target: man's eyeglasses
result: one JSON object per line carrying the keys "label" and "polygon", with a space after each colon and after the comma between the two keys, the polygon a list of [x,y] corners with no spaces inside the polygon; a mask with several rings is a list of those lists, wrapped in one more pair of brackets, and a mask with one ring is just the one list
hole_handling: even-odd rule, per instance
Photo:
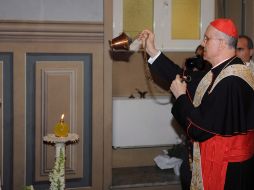
{"label": "man's eyeglasses", "polygon": [[210,40],[221,40],[223,39],[217,38],[210,38],[206,36],[204,36],[203,41],[205,43],[206,43]]}

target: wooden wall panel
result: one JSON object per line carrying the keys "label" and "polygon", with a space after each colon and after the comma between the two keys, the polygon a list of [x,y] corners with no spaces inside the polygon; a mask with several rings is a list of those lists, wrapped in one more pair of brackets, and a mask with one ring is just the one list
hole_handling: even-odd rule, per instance
{"label": "wooden wall panel", "polygon": [[[67,146],[66,155],[66,178],[81,178],[83,174],[83,156],[82,151],[78,152],[77,150],[83,150],[82,146],[83,138],[82,130],[83,122],[83,90],[84,92],[83,83],[83,67],[82,62],[74,61],[38,61],[36,64],[36,73],[35,77],[36,83],[36,91],[35,95],[36,99],[36,129],[36,138],[41,139],[46,135],[53,132],[54,127],[60,119],[62,112],[65,116],[64,120],[69,126],[71,133],[79,134],[80,139],[78,144]],[[42,166],[36,168],[36,181],[46,180],[48,173],[54,165],[55,149],[45,144],[41,147],[41,143],[37,140],[36,149],[36,162]]]}
{"label": "wooden wall panel", "polygon": [[3,180],[2,175],[3,177],[3,133],[4,135],[3,128],[3,123],[2,118],[3,120],[2,113],[3,115],[2,108],[2,100],[3,96],[2,98],[3,88],[3,62],[4,61],[0,60],[0,186],[1,188],[1,183]]}
{"label": "wooden wall panel", "polygon": [[1,98],[0,105],[0,178],[2,188],[4,184],[7,189],[12,189],[12,172],[13,164],[12,166],[13,156],[13,126],[13,119],[12,121],[13,115],[13,96],[12,92],[13,86],[13,54],[10,52],[0,52],[0,100]]}
{"label": "wooden wall panel", "polygon": [[36,190],[48,189],[49,185],[48,177],[48,173],[52,168],[54,160],[54,146],[44,145],[42,137],[48,133],[53,133],[53,127],[59,120],[62,113],[66,113],[65,120],[70,126],[70,130],[80,136],[78,144],[68,145],[66,149],[66,188],[76,189],[99,190],[103,189],[103,171],[104,147],[111,147],[111,144],[104,145],[104,79],[103,46],[103,32],[101,23],[96,23],[40,22],[27,22],[5,21],[0,23],[0,38],[2,42],[0,45],[0,52],[11,52],[13,55],[13,68],[8,69],[13,73],[7,72],[9,76],[13,76],[13,80],[7,79],[13,86],[10,90],[11,94],[7,94],[8,98],[13,101],[13,114],[11,115],[10,130],[7,132],[12,135],[9,139],[9,144],[3,143],[9,148],[4,150],[9,158],[8,162],[4,162],[8,168],[9,173],[5,172],[2,177],[5,178],[3,190],[22,189],[24,185],[29,185],[33,184]]}
{"label": "wooden wall panel", "polygon": [[[93,159],[92,140],[93,132],[92,112],[97,109],[91,105],[93,91],[92,72],[92,53],[33,53],[29,52],[26,58],[26,79],[27,93],[26,97],[27,139],[27,150],[31,150],[27,154],[27,167],[30,163],[34,163],[32,167],[27,168],[27,183],[33,184],[37,184],[36,188],[43,188],[47,186],[44,184],[48,182],[48,175],[54,164],[55,154],[55,150],[54,146],[50,146],[42,142],[43,137],[53,133],[53,128],[60,119],[62,113],[65,113],[65,122],[70,126],[70,132],[78,134],[80,138],[78,143],[66,145],[66,165],[65,169],[67,183],[67,187],[73,187],[69,184],[73,183],[76,186],[91,186]],[[35,146],[29,145],[35,143]]]}

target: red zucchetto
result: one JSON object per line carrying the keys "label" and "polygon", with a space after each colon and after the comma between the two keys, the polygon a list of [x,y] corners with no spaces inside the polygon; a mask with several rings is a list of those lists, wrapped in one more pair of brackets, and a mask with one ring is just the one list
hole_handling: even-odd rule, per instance
{"label": "red zucchetto", "polygon": [[237,38],[238,38],[238,34],[237,29],[234,23],[231,19],[223,18],[219,18],[215,20],[210,23],[210,25],[211,25],[220,31],[232,37]]}

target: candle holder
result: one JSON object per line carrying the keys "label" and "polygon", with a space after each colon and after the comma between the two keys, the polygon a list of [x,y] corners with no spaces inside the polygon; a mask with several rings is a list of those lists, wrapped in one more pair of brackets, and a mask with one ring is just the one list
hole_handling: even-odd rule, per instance
{"label": "candle holder", "polygon": [[[43,137],[43,141],[49,144],[55,144],[56,150],[56,157],[60,156],[59,155],[60,148],[64,148],[65,146],[65,144],[73,144],[78,142],[79,138],[80,137],[76,134],[74,133],[69,133],[67,137],[58,137],[54,135],[56,134],[48,134],[48,135]],[[65,151],[64,152],[65,154]]]}
{"label": "candle holder", "polygon": [[[55,183],[55,181],[61,182],[60,185],[60,187],[58,189],[64,190],[65,184],[65,146],[69,144],[73,144],[78,142],[79,138],[79,137],[77,134],[73,133],[69,133],[68,136],[64,137],[58,137],[54,134],[48,134],[48,135],[43,137],[43,141],[46,143],[55,145],[55,166],[53,169],[52,173],[50,173],[50,178],[54,178],[50,180],[51,182],[50,190],[51,189],[55,189],[51,187],[55,185],[59,185],[59,183]],[[61,174],[56,173],[55,170],[56,170],[55,167],[61,168]],[[58,179],[53,179],[56,178]]]}

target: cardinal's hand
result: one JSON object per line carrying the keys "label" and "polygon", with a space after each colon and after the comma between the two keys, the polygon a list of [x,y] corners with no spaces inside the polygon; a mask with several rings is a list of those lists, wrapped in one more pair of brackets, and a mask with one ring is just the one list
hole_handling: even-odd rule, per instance
{"label": "cardinal's hand", "polygon": [[184,94],[186,94],[187,85],[185,81],[179,76],[181,75],[176,75],[176,77],[174,81],[172,81],[170,88],[171,92],[172,92],[176,99],[180,96]]}

